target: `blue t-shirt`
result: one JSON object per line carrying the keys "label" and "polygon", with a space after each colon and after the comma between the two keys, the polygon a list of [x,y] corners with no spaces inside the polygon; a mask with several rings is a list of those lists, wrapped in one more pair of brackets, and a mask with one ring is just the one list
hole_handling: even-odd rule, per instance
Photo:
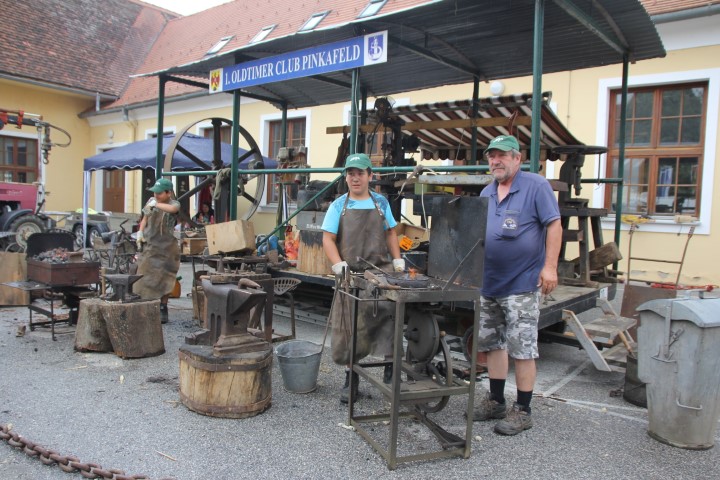
{"label": "blue t-shirt", "polygon": [[[334,234],[338,233],[341,215],[347,194],[344,194],[332,202],[324,218],[322,226],[322,230]],[[378,203],[384,214],[387,222],[385,226],[385,231],[389,228],[394,228],[397,224],[391,211],[389,201],[381,195],[371,192],[372,195]],[[375,204],[372,198],[368,198],[360,201],[349,199],[347,209],[375,209]]]}
{"label": "blue t-shirt", "polygon": [[498,205],[497,182],[490,184],[481,192],[481,196],[489,198],[484,264],[482,295],[490,297],[499,297],[536,291],[540,273],[545,261],[546,225],[560,218],[559,207],[549,182],[543,177],[533,173],[518,171],[507,195]]}

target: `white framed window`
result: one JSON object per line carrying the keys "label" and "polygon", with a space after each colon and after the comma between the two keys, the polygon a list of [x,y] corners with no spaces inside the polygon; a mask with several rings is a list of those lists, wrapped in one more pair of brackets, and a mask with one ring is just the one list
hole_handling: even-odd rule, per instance
{"label": "white framed window", "polygon": [[268,26],[264,27],[251,39],[249,43],[252,44],[260,42],[266,38],[275,28],[277,24],[275,24]]}
{"label": "white framed window", "polygon": [[306,32],[314,30],[327,16],[331,10],[327,10],[323,12],[314,13],[298,31],[299,32]]}
{"label": "white framed window", "polygon": [[[699,173],[701,180],[698,187],[701,192],[699,206],[695,205],[699,214],[699,223],[695,230],[695,234],[709,234],[711,225],[712,201],[714,187],[713,182],[716,159],[717,141],[715,133],[718,127],[720,92],[720,69],[698,70],[634,76],[628,78],[629,88],[639,89],[643,87],[660,88],[667,86],[686,84],[707,84],[707,98],[704,127],[700,130],[705,142],[701,149],[702,169]],[[622,87],[621,77],[603,79],[599,81],[597,126],[596,135],[596,143],[602,145],[607,144],[610,137],[609,132],[611,109],[611,99],[614,91]],[[666,216],[658,216],[655,222],[644,224],[643,228],[648,231],[665,232],[678,231],[673,219]],[[603,205],[606,197],[606,189],[613,187],[603,185],[594,187],[593,202],[597,205]],[[608,171],[608,162],[602,162],[599,166],[599,176],[603,178],[612,176],[612,172]],[[614,217],[609,217],[603,221],[603,228],[614,228]],[[630,158],[627,147],[625,157]]]}

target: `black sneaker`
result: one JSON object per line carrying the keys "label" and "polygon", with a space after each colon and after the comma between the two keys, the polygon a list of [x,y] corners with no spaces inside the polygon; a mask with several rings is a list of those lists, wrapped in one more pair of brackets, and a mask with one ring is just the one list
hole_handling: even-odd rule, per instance
{"label": "black sneaker", "polygon": [[392,382],[393,370],[393,365],[387,365],[384,367],[383,378],[383,383],[386,384],[391,384]]}
{"label": "black sneaker", "polygon": [[500,403],[492,398],[490,392],[487,392],[485,398],[483,398],[475,408],[473,412],[473,421],[484,421],[492,419],[504,419],[507,414],[507,407],[505,403]]}
{"label": "black sneaker", "polygon": [[359,384],[359,376],[356,372],[352,372],[352,376],[351,377],[350,371],[346,371],[346,377],[344,386],[342,388],[340,398],[340,402],[344,404],[349,404],[350,386],[350,378],[352,377],[352,386],[353,400],[354,402],[357,401],[359,394],[358,386]]}
{"label": "black sneaker", "polygon": [[515,435],[525,430],[530,429],[533,425],[533,421],[531,415],[518,404],[516,402],[507,414],[506,418],[497,423],[494,428],[494,431],[499,434],[506,435]]}
{"label": "black sneaker", "polygon": [[169,320],[168,313],[168,309],[167,304],[160,304],[160,312],[161,324],[167,324]]}

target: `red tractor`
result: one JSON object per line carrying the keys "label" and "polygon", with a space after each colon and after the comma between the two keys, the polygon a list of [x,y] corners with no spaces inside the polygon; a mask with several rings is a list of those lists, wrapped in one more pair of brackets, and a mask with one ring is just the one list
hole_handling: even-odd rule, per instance
{"label": "red tractor", "polygon": [[39,207],[42,203],[41,195],[38,185],[18,183],[10,183],[0,182],[0,241],[4,249],[12,249],[16,246],[23,250],[26,245],[26,240],[31,234],[43,232],[52,227],[54,222],[48,217],[39,213]]}
{"label": "red tractor", "polygon": [[[28,236],[37,233],[41,233],[56,228],[56,218],[63,219],[63,229],[73,233],[77,247],[92,246],[91,238],[110,231],[107,215],[90,215],[88,222],[88,240],[84,242],[82,214],[63,212],[44,212],[45,194],[43,182],[36,182],[31,184],[0,181],[0,248],[4,250],[25,251]],[[43,121],[40,115],[27,114],[22,111],[12,111],[0,109],[0,131],[7,125],[14,125],[19,129],[25,125],[37,128],[41,161],[47,165],[50,150],[53,146],[64,147],[70,145],[70,136],[67,131]],[[67,142],[62,144],[51,142],[50,135],[51,129],[58,130],[67,136]]]}
{"label": "red tractor", "polygon": [[[34,233],[39,233],[55,227],[55,221],[47,215],[42,212],[45,201],[45,191],[42,183],[35,183],[31,184],[8,182],[0,182],[0,246],[5,250],[25,250],[27,238]],[[67,132],[44,121],[39,115],[26,114],[22,111],[13,111],[0,109],[0,130],[8,124],[16,125],[19,130],[23,125],[37,127],[42,162],[47,164],[49,152],[52,146],[59,146],[64,147],[70,145],[70,136]],[[68,138],[67,143],[61,144],[50,143],[50,128],[54,128],[66,134]]]}

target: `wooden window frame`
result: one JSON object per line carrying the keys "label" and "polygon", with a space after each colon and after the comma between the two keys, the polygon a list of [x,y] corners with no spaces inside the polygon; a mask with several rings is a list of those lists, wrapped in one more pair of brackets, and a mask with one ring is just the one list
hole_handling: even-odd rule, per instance
{"label": "wooden window frame", "polygon": [[[0,135],[3,141],[3,149],[5,154],[8,142],[13,143],[11,163],[7,164],[0,164],[0,181],[5,182],[25,183],[30,184],[38,180],[40,173],[40,160],[38,156],[39,143],[36,137],[22,137],[6,135]],[[23,142],[34,145],[35,149],[30,156],[26,151],[26,158],[34,158],[34,166],[23,166],[18,164],[19,142]],[[26,175],[25,179],[21,180],[18,175],[23,173]],[[27,174],[32,174],[34,178],[27,178]],[[7,179],[8,174],[12,177]]]}
{"label": "wooden window frame", "polygon": [[[651,92],[653,96],[653,110],[651,120],[650,140],[649,145],[633,146],[631,137],[626,140],[625,156],[626,162],[632,159],[647,159],[649,164],[647,188],[647,199],[644,209],[627,210],[627,197],[623,202],[622,213],[641,214],[664,217],[682,213],[699,217],[701,204],[705,142],[705,135],[708,107],[708,90],[709,86],[707,81],[694,81],[690,82],[632,88],[628,90],[629,94]],[[662,93],[671,90],[684,90],[690,88],[703,88],[703,102],[699,130],[700,139],[696,145],[660,145],[662,100]],[[674,196],[678,195],[678,187],[692,187],[696,189],[695,203],[693,209],[684,209],[675,202],[670,211],[660,211],[657,199],[659,162],[663,158],[693,158],[697,158],[697,173],[694,185],[674,183]],[[608,120],[608,143],[609,147],[606,163],[606,171],[609,177],[614,175],[614,165],[619,155],[619,149],[616,144],[617,126],[619,111],[618,99],[621,94],[621,89],[613,89],[610,93],[610,100]],[[605,189],[605,205],[612,214],[616,211],[614,207],[617,186]],[[631,117],[632,112],[628,112],[628,121],[632,122],[636,117]],[[628,173],[626,168],[625,176],[627,180]],[[626,184],[623,193],[627,193]],[[635,125],[633,121],[631,133]]]}

